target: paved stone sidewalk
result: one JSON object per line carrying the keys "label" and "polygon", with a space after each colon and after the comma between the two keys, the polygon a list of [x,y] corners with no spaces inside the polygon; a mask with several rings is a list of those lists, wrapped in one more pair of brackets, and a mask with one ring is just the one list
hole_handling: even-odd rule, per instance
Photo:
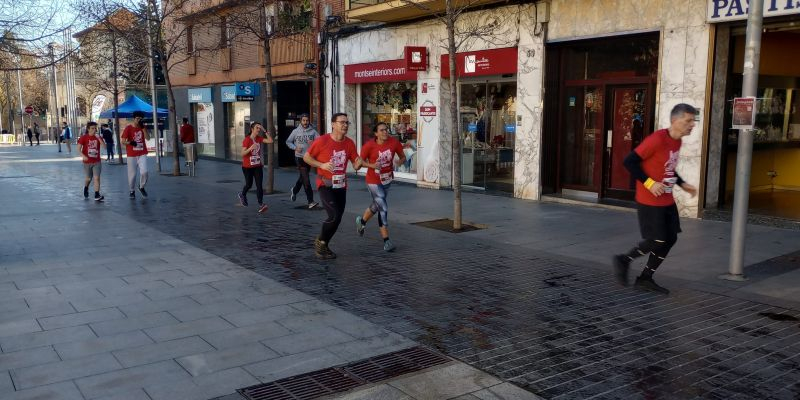
{"label": "paved stone sidewalk", "polygon": [[[340,309],[242,267],[114,211],[110,206],[63,193],[48,180],[29,175],[6,162],[16,154],[0,147],[0,190],[4,194],[0,217],[0,399],[208,399],[233,393],[235,389],[357,360],[413,346],[414,342]],[[450,367],[461,371],[463,379],[478,377],[470,386],[462,386],[457,396],[501,384],[498,379],[454,361]],[[57,176],[71,182],[74,176]]]}
{"label": "paved stone sidewalk", "polygon": [[[310,240],[319,228],[322,212],[296,210],[285,193],[268,197],[270,213],[259,217],[252,208],[235,207],[235,194],[241,184],[236,165],[201,160],[200,178],[155,177],[149,200],[127,200],[123,175],[109,167],[109,201],[98,209],[108,208],[230,261],[429,346],[549,398],[673,397],[678,398],[795,398],[798,392],[798,347],[796,285],[797,269],[791,266],[778,272],[765,269],[746,285],[717,281],[712,275],[726,255],[721,251],[725,226],[685,220],[685,232],[659,281],[675,290],[668,299],[615,286],[608,271],[608,256],[616,249],[630,244],[635,219],[631,213],[575,206],[553,205],[487,196],[464,195],[470,220],[489,224],[489,230],[454,235],[403,224],[447,215],[449,193],[398,186],[392,188],[392,237],[400,246],[392,256],[382,253],[372,225],[366,238],[358,238],[349,222],[366,204],[369,194],[353,179],[345,222],[332,247],[341,255],[335,262],[320,263],[311,256]],[[748,255],[749,264],[796,250],[798,233],[762,228],[748,245],[756,247]],[[37,164],[27,168],[31,173],[46,174],[51,191],[66,199],[54,206],[76,210],[82,199],[61,166]],[[277,173],[278,188],[294,179],[294,173]],[[48,207],[33,196],[33,207]],[[326,311],[320,311],[320,322],[327,321]]]}

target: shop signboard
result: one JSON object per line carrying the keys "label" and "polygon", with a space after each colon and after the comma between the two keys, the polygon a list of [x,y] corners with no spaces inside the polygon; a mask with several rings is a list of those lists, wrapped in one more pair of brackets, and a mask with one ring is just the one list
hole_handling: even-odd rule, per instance
{"label": "shop signboard", "polygon": [[744,130],[753,129],[756,115],[756,101],[755,97],[743,97],[739,98],[734,98],[733,104],[732,129],[739,129]]}
{"label": "shop signboard", "polygon": [[418,129],[416,141],[416,151],[412,154],[417,168],[417,180],[430,183],[437,183],[439,179],[439,131],[440,117],[437,112],[437,106],[439,102],[439,90],[440,78],[427,78],[418,80],[417,91],[417,101],[419,105],[418,120],[417,119]]}
{"label": "shop signboard", "polygon": [[[749,6],[749,0],[708,0],[707,17],[708,22],[712,23],[739,20],[746,20],[748,16]],[[775,16],[780,16],[796,14],[800,14],[800,1],[796,0],[763,0],[763,17],[767,18]]]}
{"label": "shop signboard", "polygon": [[188,99],[189,103],[212,103],[211,88],[189,88],[188,91]]}
{"label": "shop signboard", "polygon": [[235,85],[236,87],[236,101],[254,101],[256,96],[260,95],[260,84],[251,82],[240,82]]}
{"label": "shop signboard", "polygon": [[[510,48],[506,48],[482,50],[458,53],[456,55],[456,69],[458,77],[463,78],[468,77],[479,76],[513,74],[517,73],[518,50],[515,46]],[[449,78],[449,55],[444,53],[441,57],[441,78]]]}
{"label": "shop signboard", "polygon": [[344,65],[345,84],[373,83],[402,81],[417,81],[417,71],[409,70],[406,66],[406,62],[403,58],[398,60],[393,60],[367,63]]}
{"label": "shop signboard", "polygon": [[236,88],[235,84],[230,86],[221,86],[221,101],[224,103],[237,102]]}
{"label": "shop signboard", "polygon": [[423,71],[427,70],[427,47],[409,46],[404,47],[404,58],[406,62],[406,69],[409,71]]}

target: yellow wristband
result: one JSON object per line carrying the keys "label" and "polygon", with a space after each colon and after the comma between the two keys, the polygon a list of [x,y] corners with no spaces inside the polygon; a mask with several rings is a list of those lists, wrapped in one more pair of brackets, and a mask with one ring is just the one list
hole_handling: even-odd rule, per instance
{"label": "yellow wristband", "polygon": [[655,182],[653,179],[649,178],[643,183],[643,184],[645,188],[649,190],[653,185]]}

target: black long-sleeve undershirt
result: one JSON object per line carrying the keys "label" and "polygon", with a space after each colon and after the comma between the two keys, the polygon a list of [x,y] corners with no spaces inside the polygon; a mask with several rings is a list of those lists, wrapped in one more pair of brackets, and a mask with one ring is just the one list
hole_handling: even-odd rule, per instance
{"label": "black long-sleeve undershirt", "polygon": [[[629,155],[624,158],[623,164],[633,177],[644,184],[649,178],[641,167],[641,163],[643,160],[635,151],[631,151]],[[677,178],[676,184],[680,186],[685,182],[677,173],[675,170],[675,175]]]}

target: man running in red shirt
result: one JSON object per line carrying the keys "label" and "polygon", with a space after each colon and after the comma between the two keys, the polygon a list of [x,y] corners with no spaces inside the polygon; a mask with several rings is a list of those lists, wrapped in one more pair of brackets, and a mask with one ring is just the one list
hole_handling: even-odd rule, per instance
{"label": "man running in red shirt", "polygon": [[148,194],[145,188],[148,176],[147,161],[147,154],[148,152],[146,143],[147,133],[143,125],[142,121],[144,117],[144,113],[137,111],[133,113],[133,122],[126,127],[121,136],[121,142],[126,144],[127,164],[129,195],[130,199],[135,199],[136,179],[137,168],[139,173],[139,183],[138,187],[143,198],[147,198]]}
{"label": "man running in red shirt", "polygon": [[653,275],[677,240],[677,235],[681,231],[678,211],[673,196],[673,187],[678,186],[694,197],[698,190],[679,176],[676,169],[683,137],[689,135],[695,125],[695,117],[698,112],[693,106],[681,103],[673,108],[670,115],[670,128],[656,131],[649,136],[625,158],[624,164],[636,181],[636,197],[639,226],[643,240],[626,254],[615,255],[612,259],[618,283],[628,286],[628,272],[630,264],[635,258],[649,254],[649,258],[640,276],[636,278],[634,287],[669,295],[669,290],[657,284],[653,279]]}
{"label": "man running in red shirt", "polygon": [[242,169],[245,179],[245,185],[242,190],[237,195],[242,206],[248,206],[247,193],[255,181],[257,199],[259,204],[258,213],[262,213],[266,211],[268,207],[263,201],[263,170],[262,143],[274,143],[272,138],[268,133],[266,137],[261,132],[265,132],[261,124],[253,121],[250,125],[251,133],[243,140],[242,149]]}
{"label": "man running in red shirt", "polygon": [[335,113],[332,117],[332,132],[313,141],[311,146],[303,157],[304,161],[312,167],[317,168],[317,187],[322,204],[325,208],[328,216],[322,225],[321,235],[315,239],[315,254],[318,259],[336,259],[336,254],[329,249],[329,242],[336,232],[341,221],[345,209],[347,182],[346,170],[348,160],[356,171],[361,167],[362,161],[357,152],[355,144],[350,138],[346,137],[349,125],[347,114],[343,113]]}
{"label": "man running in red shirt", "polygon": [[[388,208],[387,197],[389,188],[394,177],[394,165],[402,165],[405,161],[405,155],[401,143],[396,138],[389,136],[389,126],[385,123],[378,123],[373,129],[375,138],[366,142],[363,146],[361,152],[361,157],[363,161],[363,166],[367,167],[366,182],[373,199],[372,204],[364,211],[363,216],[356,216],[357,233],[362,236],[365,230],[365,224],[377,213],[380,233],[384,241],[383,249],[388,252],[393,251],[395,247],[389,238],[388,227]],[[395,162],[395,156],[400,157]]]}
{"label": "man running in red shirt", "polygon": [[100,176],[102,166],[100,148],[106,145],[102,138],[97,135],[97,122],[88,122],[86,129],[87,134],[80,137],[77,142],[79,155],[81,154],[85,176],[85,182],[83,192],[84,198],[89,198],[89,185],[92,180],[94,181],[94,199],[99,202],[104,200],[104,196],[100,195]]}

